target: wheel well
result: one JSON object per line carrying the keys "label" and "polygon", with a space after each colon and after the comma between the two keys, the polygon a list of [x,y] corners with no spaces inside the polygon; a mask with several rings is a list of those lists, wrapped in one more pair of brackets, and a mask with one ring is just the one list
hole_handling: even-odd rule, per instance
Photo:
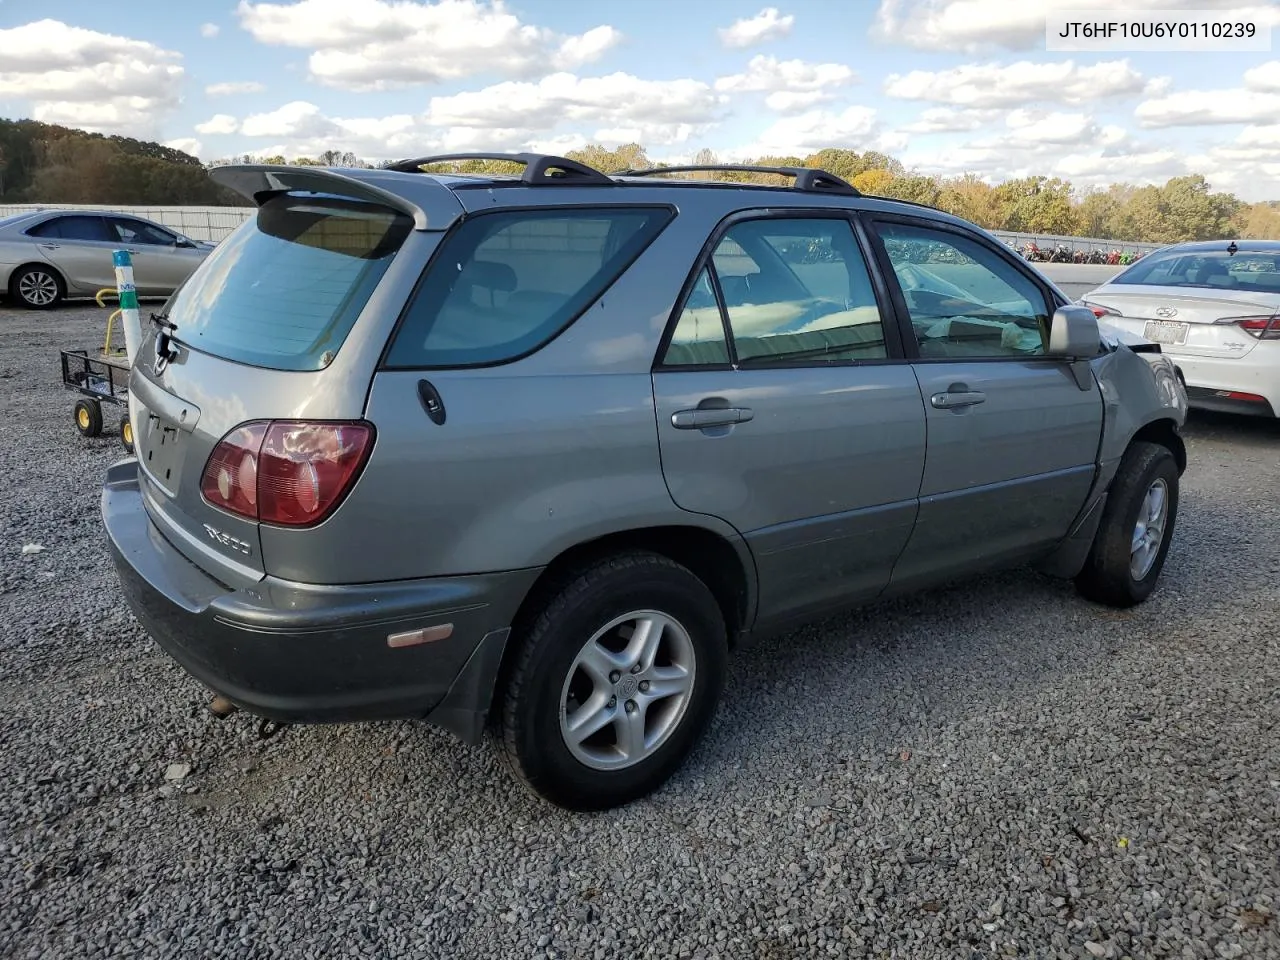
{"label": "wheel well", "polygon": [[13,296],[16,288],[16,281],[21,272],[30,267],[39,267],[54,276],[61,286],[65,295],[68,288],[66,279],[56,267],[44,261],[28,261],[14,267],[10,274],[9,281],[6,287],[6,292]]}
{"label": "wheel well", "polygon": [[1180,476],[1187,468],[1187,454],[1185,444],[1179,435],[1174,421],[1170,419],[1158,419],[1145,425],[1135,433],[1131,442],[1138,441],[1144,441],[1151,442],[1165,446],[1173,453],[1177,462]]}
{"label": "wheel well", "polygon": [[731,645],[747,621],[751,594],[747,572],[737,551],[724,537],[703,528],[675,525],[635,529],[611,534],[569,548],[556,557],[539,576],[523,602],[514,620],[517,630],[558,587],[577,570],[606,556],[637,550],[646,550],[663,555],[687,568],[707,585],[718,603],[725,621]]}

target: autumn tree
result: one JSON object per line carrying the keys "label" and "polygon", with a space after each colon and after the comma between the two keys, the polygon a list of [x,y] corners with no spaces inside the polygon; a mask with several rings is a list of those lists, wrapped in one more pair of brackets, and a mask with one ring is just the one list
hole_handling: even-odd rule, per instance
{"label": "autumn tree", "polygon": [[884,169],[876,168],[863,171],[853,176],[850,182],[858,191],[871,196],[883,196],[894,178],[892,173]]}
{"label": "autumn tree", "polygon": [[1069,235],[1078,229],[1078,219],[1072,204],[1070,183],[1057,178],[1034,176],[1003,182],[994,191],[1001,215],[1002,228],[1009,231]]}
{"label": "autumn tree", "polygon": [[941,195],[941,190],[936,179],[927,176],[906,174],[891,177],[884,190],[882,196],[933,206],[937,205]]}
{"label": "autumn tree", "polygon": [[946,212],[977,224],[985,229],[999,229],[1003,222],[1002,211],[994,188],[974,174],[966,174],[961,177],[943,181],[937,206]]}

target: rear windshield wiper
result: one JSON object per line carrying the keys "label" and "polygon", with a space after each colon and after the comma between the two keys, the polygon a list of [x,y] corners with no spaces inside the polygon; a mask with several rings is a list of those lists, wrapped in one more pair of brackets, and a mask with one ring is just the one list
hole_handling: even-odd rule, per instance
{"label": "rear windshield wiper", "polygon": [[170,321],[168,313],[164,312],[158,314],[153,312],[149,315],[151,322],[160,328],[156,341],[156,355],[163,357],[168,361],[176,360],[176,353],[171,346],[176,340],[175,334],[178,327]]}

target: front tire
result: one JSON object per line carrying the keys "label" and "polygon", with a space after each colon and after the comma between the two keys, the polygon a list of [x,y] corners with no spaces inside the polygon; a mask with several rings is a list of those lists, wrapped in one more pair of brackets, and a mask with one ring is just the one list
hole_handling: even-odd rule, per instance
{"label": "front tire", "polygon": [[89,438],[96,438],[102,433],[103,421],[101,406],[98,401],[90,399],[81,399],[75,405],[74,410],[75,420],[77,428],[82,435]]}
{"label": "front tire", "polygon": [[551,594],[524,628],[501,708],[502,749],[511,770],[528,788],[555,805],[577,811],[608,809],[637,800],[663,785],[683,763],[711,720],[721,691],[727,662],[727,631],[719,606],[707,586],[686,568],[659,554],[636,552],[606,558],[580,570]]}
{"label": "front tire", "polygon": [[1075,580],[1078,591],[1087,599],[1116,608],[1129,608],[1145,601],[1155,589],[1172,540],[1179,504],[1179,469],[1173,453],[1163,445],[1139,441],[1131,445],[1124,455],[1112,484],[1097,533],[1085,566]]}
{"label": "front tire", "polygon": [[59,305],[65,297],[66,289],[61,277],[53,268],[35,264],[31,264],[21,268],[13,274],[10,283],[10,293],[14,299],[28,309],[50,309]]}

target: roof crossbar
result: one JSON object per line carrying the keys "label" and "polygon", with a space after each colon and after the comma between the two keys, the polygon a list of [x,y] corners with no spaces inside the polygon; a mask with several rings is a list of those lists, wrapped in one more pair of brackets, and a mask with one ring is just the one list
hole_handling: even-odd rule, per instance
{"label": "roof crossbar", "polygon": [[652,176],[671,173],[698,172],[733,172],[764,173],[794,177],[793,189],[805,192],[819,192],[836,193],[855,197],[862,195],[856,188],[840,177],[819,169],[796,167],[718,164],[659,167],[624,171],[614,176]]}
{"label": "roof crossbar", "polygon": [[614,181],[605,174],[584,164],[563,157],[526,152],[522,153],[463,153],[429,156],[398,161],[384,168],[391,171],[413,173],[423,172],[422,167],[432,164],[474,160],[503,161],[525,165],[525,169],[520,178],[523,183],[533,185],[566,185],[597,184],[614,185]]}

